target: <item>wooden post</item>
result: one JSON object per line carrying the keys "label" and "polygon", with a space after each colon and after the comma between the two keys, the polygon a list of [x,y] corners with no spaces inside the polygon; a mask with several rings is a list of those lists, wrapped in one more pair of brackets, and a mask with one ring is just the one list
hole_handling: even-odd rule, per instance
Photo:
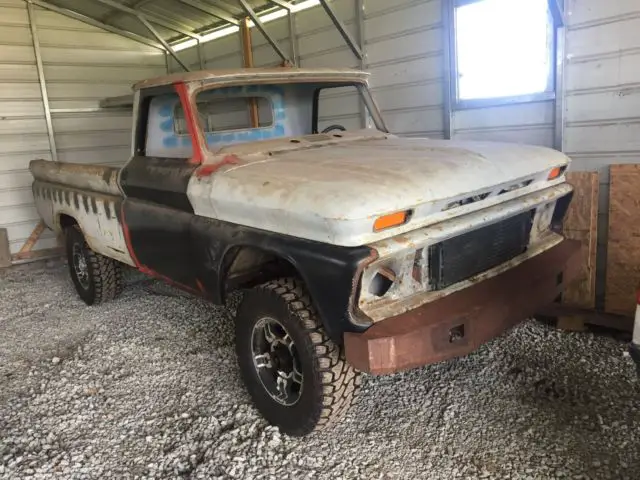
{"label": "wooden post", "polygon": [[11,257],[8,237],[8,233],[6,228],[0,228],[0,268],[8,267],[11,266]]}
{"label": "wooden post", "polygon": [[[245,17],[241,23],[240,30],[241,28],[241,36],[243,56],[244,66],[246,68],[253,68],[253,62],[252,43],[251,34],[248,23],[249,19]],[[249,104],[251,123],[252,128],[257,128],[259,125],[259,117],[257,104],[255,98],[249,98]]]}

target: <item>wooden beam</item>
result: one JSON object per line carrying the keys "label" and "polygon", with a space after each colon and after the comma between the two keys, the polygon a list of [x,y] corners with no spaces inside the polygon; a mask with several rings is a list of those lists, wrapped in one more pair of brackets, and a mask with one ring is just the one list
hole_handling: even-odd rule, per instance
{"label": "wooden beam", "polygon": [[11,266],[11,257],[7,228],[0,228],[0,268],[3,268]]}
{"label": "wooden beam", "polygon": [[[252,41],[248,18],[245,18],[241,23],[241,36],[244,67],[247,68],[251,68],[254,66],[253,62]],[[256,128],[259,127],[259,116],[257,102],[252,96],[249,100],[249,104],[251,123],[252,128]]]}
{"label": "wooden beam", "polygon": [[45,224],[40,220],[17,254],[15,255],[19,258],[24,258],[28,256],[37,242],[40,236],[43,232],[45,228]]}
{"label": "wooden beam", "polygon": [[270,35],[266,30],[264,25],[255,12],[251,7],[246,0],[238,0],[243,9],[250,18],[256,27],[278,55],[282,59],[285,64],[291,64],[291,61],[284,52],[280,46],[277,40]]}
{"label": "wooden beam", "polygon": [[64,255],[64,248],[60,247],[56,247],[52,248],[44,249],[28,252],[24,254],[15,254],[11,257],[14,263],[23,263],[42,259],[59,257]]}
{"label": "wooden beam", "polygon": [[582,262],[579,277],[566,288],[562,296],[562,303],[587,308],[595,308],[596,266],[597,240],[598,203],[599,189],[599,176],[597,172],[569,172],[566,179],[574,188],[574,195],[563,225],[563,233],[568,238],[580,241],[582,245]]}

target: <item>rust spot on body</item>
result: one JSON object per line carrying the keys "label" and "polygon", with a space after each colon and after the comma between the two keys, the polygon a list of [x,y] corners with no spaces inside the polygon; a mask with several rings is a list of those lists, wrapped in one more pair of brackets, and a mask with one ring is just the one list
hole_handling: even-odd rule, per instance
{"label": "rust spot on body", "polygon": [[231,154],[226,156],[220,161],[212,164],[208,164],[201,167],[196,170],[195,174],[197,178],[201,178],[210,176],[225,165],[235,165],[240,163],[240,159],[235,155]]}

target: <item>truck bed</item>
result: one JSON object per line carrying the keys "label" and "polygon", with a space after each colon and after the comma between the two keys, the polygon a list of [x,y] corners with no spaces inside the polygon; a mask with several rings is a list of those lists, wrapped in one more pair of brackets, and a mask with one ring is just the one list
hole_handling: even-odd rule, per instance
{"label": "truck bed", "polygon": [[124,197],[118,186],[119,168],[108,166],[34,160],[30,164],[30,170],[34,178],[33,193],[37,210],[46,226],[58,233],[75,224],[80,229],[92,250],[130,265],[134,265],[126,243],[122,225],[118,218]]}

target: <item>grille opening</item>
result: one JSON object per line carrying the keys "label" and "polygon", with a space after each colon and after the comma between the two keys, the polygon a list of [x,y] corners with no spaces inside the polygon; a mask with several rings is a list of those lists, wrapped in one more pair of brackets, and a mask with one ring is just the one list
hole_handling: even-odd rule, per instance
{"label": "grille opening", "polygon": [[531,210],[504,220],[452,238],[431,246],[428,251],[429,261],[429,281],[433,290],[440,290],[497,266],[525,252],[529,243],[529,239],[535,210]]}

